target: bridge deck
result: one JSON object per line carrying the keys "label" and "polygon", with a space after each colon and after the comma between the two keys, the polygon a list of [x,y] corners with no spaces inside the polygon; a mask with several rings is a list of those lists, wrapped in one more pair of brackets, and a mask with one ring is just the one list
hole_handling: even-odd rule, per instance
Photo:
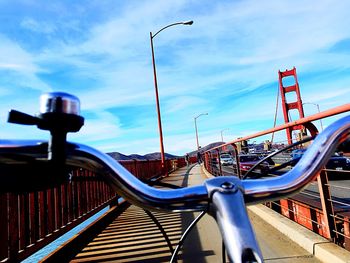
{"label": "bridge deck", "polygon": [[[134,206],[130,206],[120,215],[114,218],[110,224],[106,226],[81,249],[76,254],[72,262],[169,262],[171,255],[168,245],[159,229],[152,219],[148,216],[144,210]],[[188,237],[180,254],[178,262],[221,262],[221,238],[215,222],[210,216],[205,215]],[[315,258],[286,237],[277,232],[274,228],[260,220],[260,218],[254,215],[250,215],[266,262],[318,262]],[[153,213],[162,225],[168,236],[171,244],[174,248],[179,240],[182,233],[198,213],[175,214]],[[181,169],[163,181],[181,186],[200,184],[205,179],[205,175],[201,171],[200,167],[196,165],[191,170]]]}

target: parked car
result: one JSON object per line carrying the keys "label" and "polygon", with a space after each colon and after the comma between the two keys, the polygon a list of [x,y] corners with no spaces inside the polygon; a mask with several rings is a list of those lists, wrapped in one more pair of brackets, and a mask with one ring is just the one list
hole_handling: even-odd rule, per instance
{"label": "parked car", "polygon": [[[350,170],[350,159],[346,157],[342,156],[342,154],[338,153],[334,153],[330,158],[327,164],[326,165],[326,169],[328,169],[340,171],[345,170]],[[292,162],[292,165],[295,165],[303,155],[306,150],[307,149],[296,149],[298,150],[293,150],[291,154],[291,157],[294,162]]]}
{"label": "parked car", "polygon": [[[244,174],[249,170],[258,162],[261,160],[258,155],[239,155],[239,163],[240,169],[242,174]],[[269,167],[269,166],[268,162],[264,161],[255,168],[257,169],[254,169],[255,173],[265,174],[268,173]],[[235,160],[233,160],[233,166],[236,167],[237,167],[237,165]]]}
{"label": "parked car", "polygon": [[220,155],[220,161],[221,165],[231,165],[233,164],[233,160],[230,154],[226,153],[224,153]]}

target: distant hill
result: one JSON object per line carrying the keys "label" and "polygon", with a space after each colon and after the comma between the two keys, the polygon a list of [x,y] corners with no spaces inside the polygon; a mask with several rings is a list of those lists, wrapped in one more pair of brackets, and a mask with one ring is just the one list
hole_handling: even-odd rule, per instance
{"label": "distant hill", "polygon": [[[151,153],[144,155],[147,159],[152,160],[162,159],[161,158],[161,156],[159,152],[154,152],[156,153]],[[165,158],[167,159],[171,159],[178,158],[181,156],[176,156],[171,154],[165,153]]]}
{"label": "distant hill", "polygon": [[130,154],[132,155],[128,155],[129,158],[137,160],[145,160],[148,158],[142,155],[134,154]]}
{"label": "distant hill", "polygon": [[[149,153],[144,155],[135,154],[127,155],[117,152],[111,152],[106,154],[110,155],[113,158],[117,160],[160,160],[161,158],[160,152]],[[224,144],[223,142],[216,142],[209,144],[201,148],[200,151],[203,152],[211,148]],[[178,156],[167,153],[165,153],[165,158],[168,159],[173,159],[182,157],[184,156]],[[188,154],[191,156],[197,156],[197,151],[193,151]],[[186,154],[185,152],[184,155]]]}
{"label": "distant hill", "polygon": [[[215,143],[211,143],[205,146],[200,148],[200,152],[204,152],[214,147],[216,147],[220,145],[224,144],[224,142],[213,142]],[[193,151],[188,154],[191,156],[197,156],[197,150]]]}
{"label": "distant hill", "polygon": [[[161,158],[161,156],[159,152],[146,154],[147,155],[139,155],[137,154],[125,155],[121,153],[117,152],[111,152],[106,154],[110,155],[113,158],[117,160],[160,160]],[[172,155],[172,154],[165,153],[165,158],[168,159],[173,159],[181,157],[181,156]]]}
{"label": "distant hill", "polygon": [[216,147],[220,145],[224,144],[224,142],[216,142],[209,144],[201,148],[200,151],[206,151],[214,147]]}
{"label": "distant hill", "polygon": [[133,159],[128,156],[123,154],[122,154],[118,152],[112,152],[110,153],[106,153],[109,155],[113,158],[117,160],[131,160]]}

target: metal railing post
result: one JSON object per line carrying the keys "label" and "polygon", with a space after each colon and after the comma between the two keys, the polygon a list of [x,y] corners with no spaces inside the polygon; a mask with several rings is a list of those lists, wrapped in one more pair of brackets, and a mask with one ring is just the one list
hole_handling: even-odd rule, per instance
{"label": "metal railing post", "polygon": [[[236,169],[238,178],[242,179],[240,167],[239,160],[238,152],[237,147],[235,144],[236,143],[233,143],[231,144],[234,150],[233,149],[235,159],[236,161]],[[234,164],[232,165],[233,169],[235,169]]]}
{"label": "metal railing post", "polygon": [[330,239],[335,240],[339,237],[338,236],[336,232],[336,224],[334,214],[334,210],[333,205],[331,201],[331,195],[330,190],[328,184],[328,178],[327,174],[328,173],[323,170],[317,178],[317,180],[320,196],[323,215],[323,219],[325,223],[326,233],[327,231],[327,237]]}
{"label": "metal railing post", "polygon": [[219,169],[220,176],[223,176],[222,170],[221,159],[220,155],[220,151],[221,150],[217,149],[218,159],[217,157],[218,161]]}
{"label": "metal railing post", "polygon": [[[333,205],[331,201],[331,195],[330,190],[328,185],[329,185],[327,173],[323,169],[317,177],[317,181],[319,190],[322,209],[323,215],[323,219],[325,223],[326,232],[329,239],[337,239],[338,235],[336,233],[336,224],[334,216],[334,210]],[[314,125],[310,122],[304,125],[309,131],[311,136],[315,136],[318,134],[318,130],[315,125]]]}

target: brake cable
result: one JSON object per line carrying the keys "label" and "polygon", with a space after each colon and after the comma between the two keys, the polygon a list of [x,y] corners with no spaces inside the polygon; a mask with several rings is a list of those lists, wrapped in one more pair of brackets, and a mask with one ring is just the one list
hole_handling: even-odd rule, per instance
{"label": "brake cable", "polygon": [[242,180],[243,180],[247,179],[248,175],[259,165],[263,162],[280,153],[284,151],[294,147],[298,145],[303,143],[308,142],[314,139],[317,136],[311,136],[304,139],[287,146],[277,151],[272,153],[260,160],[250,168],[242,178]]}

